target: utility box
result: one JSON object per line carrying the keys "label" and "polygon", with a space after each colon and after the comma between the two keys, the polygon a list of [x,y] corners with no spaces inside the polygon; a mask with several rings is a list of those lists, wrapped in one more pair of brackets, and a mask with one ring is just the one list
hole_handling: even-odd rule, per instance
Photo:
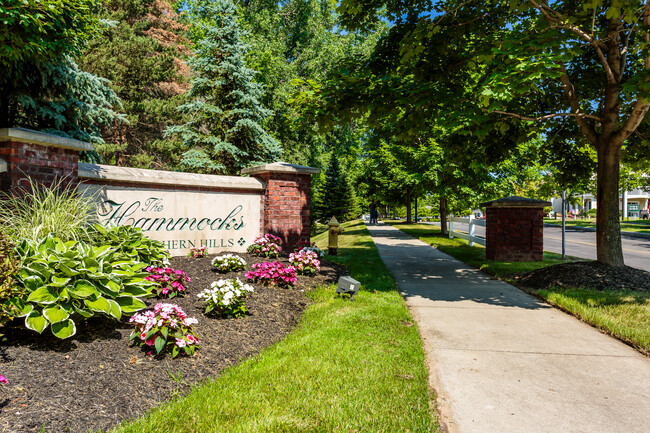
{"label": "utility box", "polygon": [[350,294],[350,300],[352,300],[354,296],[358,293],[360,286],[360,282],[348,276],[343,276],[339,278],[339,279],[336,291],[337,294]]}
{"label": "utility box", "polygon": [[543,208],[552,204],[547,201],[511,196],[509,197],[479,204],[486,207],[486,259],[497,261],[541,261],[543,257]]}

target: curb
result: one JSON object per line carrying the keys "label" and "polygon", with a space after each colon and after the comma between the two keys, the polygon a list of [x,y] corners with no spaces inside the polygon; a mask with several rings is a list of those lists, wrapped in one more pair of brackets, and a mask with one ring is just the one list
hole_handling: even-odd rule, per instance
{"label": "curb", "polygon": [[[624,231],[621,231],[621,236],[631,237],[634,238],[639,238],[650,239],[650,234]],[[579,231],[590,232],[595,232],[596,230],[595,228],[578,226],[567,226],[565,228]],[[561,224],[544,223],[544,227],[557,227],[561,228]]]}

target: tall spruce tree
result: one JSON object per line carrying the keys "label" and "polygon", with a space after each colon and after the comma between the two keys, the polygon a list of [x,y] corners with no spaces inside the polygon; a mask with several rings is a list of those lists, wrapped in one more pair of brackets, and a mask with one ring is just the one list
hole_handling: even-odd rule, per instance
{"label": "tall spruce tree", "polygon": [[327,220],[334,216],[340,221],[345,221],[359,216],[360,209],[356,202],[356,196],[348,180],[346,175],[342,172],[337,154],[333,153],[331,157],[329,166],[326,172],[325,181],[322,183],[322,187],[317,190],[314,199],[314,215],[316,219]]}
{"label": "tall spruce tree", "polygon": [[189,97],[194,100],[179,107],[180,111],[188,115],[191,119],[184,124],[167,129],[168,134],[179,134],[186,150],[182,157],[181,163],[186,169],[199,172],[227,174],[237,174],[241,168],[278,159],[281,152],[280,144],[262,128],[261,123],[272,113],[260,103],[262,87],[254,81],[256,72],[246,67],[244,60],[248,47],[243,43],[235,6],[228,0],[217,0],[213,6],[201,7],[199,13],[204,19],[198,30],[203,36],[197,45],[195,57],[189,61],[193,76]]}

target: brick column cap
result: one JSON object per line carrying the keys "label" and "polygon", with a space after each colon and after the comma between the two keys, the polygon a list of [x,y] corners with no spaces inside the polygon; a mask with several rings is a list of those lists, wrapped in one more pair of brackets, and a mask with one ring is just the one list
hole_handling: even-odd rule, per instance
{"label": "brick column cap", "polygon": [[95,147],[90,143],[68,138],[33,130],[22,128],[0,128],[0,142],[10,141],[47,146],[80,151],[92,151]]}
{"label": "brick column cap", "polygon": [[84,163],[78,163],[79,178],[92,180],[161,185],[169,187],[188,186],[231,189],[248,190],[259,193],[264,190],[265,186],[263,182],[257,179],[234,176],[228,176],[154,170]]}
{"label": "brick column cap", "polygon": [[284,162],[276,162],[274,163],[248,168],[241,170],[241,174],[257,175],[271,172],[276,173],[299,174],[318,174],[322,171],[317,168],[292,164]]}
{"label": "brick column cap", "polygon": [[480,203],[481,208],[482,207],[531,207],[542,208],[546,206],[552,206],[551,202],[547,201],[527,198],[516,196],[510,196],[503,198],[499,199],[482,203]]}

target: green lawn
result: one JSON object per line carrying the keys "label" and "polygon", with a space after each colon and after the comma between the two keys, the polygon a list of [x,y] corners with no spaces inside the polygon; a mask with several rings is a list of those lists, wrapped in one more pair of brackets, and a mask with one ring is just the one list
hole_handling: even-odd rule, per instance
{"label": "green lawn", "polygon": [[[432,405],[433,398],[428,387],[428,374],[418,330],[362,222],[343,224],[345,231],[336,261],[347,265],[353,277],[362,282],[362,289],[353,302],[336,296],[334,286],[318,289],[309,294],[314,303],[307,310],[298,327],[280,343],[226,371],[218,378],[195,388],[188,396],[169,403],[136,421],[126,423],[118,432],[342,432],[437,432],[438,428]],[[327,232],[313,238],[321,247],[325,246]]]}
{"label": "green lawn", "polygon": [[[646,354],[650,354],[650,293],[629,290],[621,291],[602,291],[583,289],[570,289],[553,287],[547,290],[534,291],[534,294],[608,333],[630,344]],[[513,274],[521,273],[563,262],[561,255],[544,251],[544,260],[540,262],[502,262],[486,261],[483,246],[469,247],[467,241],[460,239],[450,239],[441,235],[438,226],[407,224],[395,221],[386,221],[399,229],[432,245],[466,263],[514,284]]]}
{"label": "green lawn", "polygon": [[[650,233],[650,220],[640,220],[621,221],[621,230],[623,231],[645,233]],[[567,218],[565,222],[566,226],[579,226],[592,228],[596,228],[596,220],[593,218],[583,220],[579,218],[575,220]],[[548,218],[544,218],[544,223],[561,225],[561,218],[556,219]]]}

